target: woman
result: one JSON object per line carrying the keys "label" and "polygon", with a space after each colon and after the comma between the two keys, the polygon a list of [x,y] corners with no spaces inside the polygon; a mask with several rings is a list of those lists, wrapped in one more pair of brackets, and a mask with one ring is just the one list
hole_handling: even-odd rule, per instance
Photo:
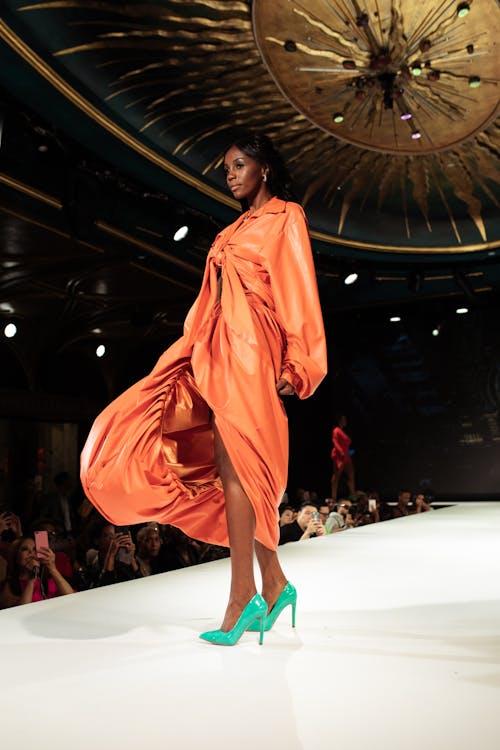
{"label": "woman", "polygon": [[50,548],[41,548],[37,554],[33,537],[21,537],[12,544],[9,559],[7,577],[0,598],[0,607],[5,608],[73,593],[73,589],[56,567],[55,560],[55,554]]}
{"label": "woman", "polygon": [[85,554],[84,578],[88,588],[95,588],[135,579],[143,577],[135,555],[135,546],[129,530],[118,530],[104,519],[98,519],[90,531],[94,546],[87,550]]}
{"label": "woman", "polygon": [[347,418],[342,414],[337,421],[337,423],[332,432],[333,448],[331,452],[331,457],[333,464],[333,471],[331,479],[331,492],[332,498],[335,502],[337,499],[338,488],[341,476],[345,471],[349,493],[351,496],[355,492],[354,469],[350,451],[351,438],[344,432],[347,425]]}
{"label": "woman", "polygon": [[[246,628],[261,627],[261,637],[287,603],[295,607],[296,592],[283,573],[276,554],[279,532],[277,508],[286,486],[288,458],[287,417],[280,397],[296,394],[302,399],[312,394],[326,373],[325,341],[307,225],[302,208],[291,200],[288,176],[280,156],[266,136],[251,135],[234,143],[225,153],[224,166],[228,188],[247,210],[217,236],[208,254],[201,290],[184,323],[184,335],[163,354],[150,376],[133,386],[98,417],[82,454],[82,480],[86,492],[102,514],[120,524],[144,522],[145,517],[177,526],[191,537],[231,548],[231,586],[229,600],[221,628],[201,636],[210,642],[233,645]],[[256,593],[253,566],[254,549],[262,572],[262,597]]]}

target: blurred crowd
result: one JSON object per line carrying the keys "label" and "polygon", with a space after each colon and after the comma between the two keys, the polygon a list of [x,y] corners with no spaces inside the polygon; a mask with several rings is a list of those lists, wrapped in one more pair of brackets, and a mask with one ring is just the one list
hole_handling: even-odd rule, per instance
{"label": "blurred crowd", "polygon": [[280,521],[280,544],[295,541],[301,541],[320,536],[331,534],[366,525],[432,510],[431,499],[420,493],[414,494],[408,490],[400,490],[397,502],[391,504],[381,499],[377,491],[357,491],[347,497],[336,501],[332,498],[321,499],[316,492],[300,488],[292,504],[285,498],[279,509]]}
{"label": "blurred crowd", "polygon": [[53,492],[46,494],[30,486],[18,512],[7,509],[0,510],[0,609],[143,577],[229,556],[229,549],[200,542],[188,537],[175,527],[152,522],[126,527],[117,527],[101,516],[89,502],[80,495],[80,487],[74,488],[70,474],[62,472],[54,478]]}
{"label": "blurred crowd", "polygon": [[[63,471],[55,477],[52,493],[44,493],[31,484],[17,510],[0,509],[0,609],[157,574],[229,556],[229,549],[192,540],[176,527],[150,522],[129,527],[117,527],[101,516],[81,494],[79,485],[75,488],[69,473]],[[280,544],[346,531],[356,527],[431,510],[430,501],[421,494],[414,495],[408,490],[400,491],[397,503],[390,504],[380,499],[377,492],[357,492],[343,499],[321,498],[316,492],[300,489],[292,500],[285,494],[279,510]]]}

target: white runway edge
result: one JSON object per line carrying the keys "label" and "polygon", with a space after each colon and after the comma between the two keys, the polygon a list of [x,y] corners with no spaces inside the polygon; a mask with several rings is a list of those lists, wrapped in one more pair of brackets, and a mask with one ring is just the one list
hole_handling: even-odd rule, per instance
{"label": "white runway edge", "polygon": [[127,583],[0,612],[1,672],[1,743],[3,750],[104,750],[137,750],[142,747],[232,750],[322,749],[349,750],[499,750],[500,740],[500,503],[469,503],[286,546],[279,549],[286,572],[299,591],[296,630],[291,630],[291,608],[286,609],[260,648],[257,633],[246,633],[236,647],[217,647],[197,639],[200,631],[219,626],[228,593],[229,565],[228,559]]}

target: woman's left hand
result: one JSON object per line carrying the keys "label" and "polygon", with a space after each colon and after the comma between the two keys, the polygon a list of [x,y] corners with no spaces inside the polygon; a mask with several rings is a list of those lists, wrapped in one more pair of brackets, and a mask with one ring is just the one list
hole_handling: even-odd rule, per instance
{"label": "woman's left hand", "polygon": [[295,391],[294,387],[284,378],[280,378],[276,384],[276,388],[279,395],[282,396],[294,395]]}
{"label": "woman's left hand", "polygon": [[44,565],[50,574],[52,574],[56,568],[55,559],[55,553],[49,548],[43,547],[38,551],[37,558],[39,562]]}

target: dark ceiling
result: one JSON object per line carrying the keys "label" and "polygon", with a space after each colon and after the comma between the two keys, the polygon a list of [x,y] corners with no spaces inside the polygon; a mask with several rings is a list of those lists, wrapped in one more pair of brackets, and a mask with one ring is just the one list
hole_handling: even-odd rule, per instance
{"label": "dark ceiling", "polygon": [[[55,357],[67,351],[92,354],[101,340],[121,351],[118,363],[132,357],[131,370],[144,350],[158,351],[179,334],[182,322],[199,286],[206,253],[218,229],[236,216],[238,207],[225,191],[220,164],[222,152],[240,126],[265,129],[278,143],[290,165],[310,219],[321,298],[327,323],[340,312],[377,307],[395,309],[413,303],[495,305],[500,285],[500,213],[496,190],[499,180],[498,84],[498,57],[493,30],[499,26],[499,8],[486,0],[471,2],[469,19],[457,20],[456,10],[429,23],[428,2],[412,14],[414,49],[403,50],[406,0],[388,4],[388,49],[400,49],[401,60],[373,51],[377,2],[294,2],[295,18],[284,17],[275,47],[284,57],[275,59],[262,45],[274,37],[260,33],[258,45],[253,30],[267,28],[266,3],[251,2],[206,0],[149,2],[26,2],[3,0],[0,27],[0,99],[3,105],[0,156],[0,317],[15,321],[30,337],[32,352]],[[295,52],[317,58],[317,49],[343,72],[320,84],[312,71],[311,86],[331,108],[345,112],[345,130],[326,128],[294,93]],[[406,102],[425,137],[404,144],[405,131],[387,146],[387,128],[394,125],[403,78]],[[13,339],[10,345],[34,382],[37,368]],[[341,35],[327,15],[333,7],[346,15]],[[437,63],[453,51],[442,46],[445,31],[459,62]],[[422,83],[412,74],[417,51],[422,61]],[[347,288],[342,280],[352,269],[359,273],[358,282]],[[176,243],[172,236],[182,224],[190,227],[186,238]],[[471,90],[467,81],[480,71],[481,87]],[[486,33],[477,18],[487,19],[490,31]],[[478,111],[485,112],[482,129],[477,124]],[[345,65],[348,51],[357,69]],[[358,145],[369,133],[372,143]]]}

